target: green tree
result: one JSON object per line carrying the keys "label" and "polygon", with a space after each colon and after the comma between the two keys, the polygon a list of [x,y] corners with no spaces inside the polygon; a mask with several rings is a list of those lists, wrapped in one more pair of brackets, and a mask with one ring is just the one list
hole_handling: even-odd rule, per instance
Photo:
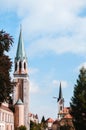
{"label": "green tree", "polygon": [[27,130],[26,127],[27,126],[22,125],[18,127],[17,130]]}
{"label": "green tree", "polygon": [[41,130],[41,126],[39,122],[38,124],[32,121],[30,121],[30,130]]}
{"label": "green tree", "polygon": [[32,121],[30,121],[30,130],[45,130],[47,126],[46,127],[46,122],[44,116],[43,116],[40,123],[36,123]]}
{"label": "green tree", "polygon": [[46,123],[44,115],[41,120],[41,124],[40,122],[41,126],[41,130],[45,130],[47,126]]}
{"label": "green tree", "polygon": [[43,116],[41,120],[41,123],[45,123],[45,117]]}
{"label": "green tree", "polygon": [[73,116],[73,120],[74,124],[76,130],[85,130],[86,128],[86,70],[83,66],[80,71],[80,73],[78,77],[77,81],[74,88],[74,92],[73,96],[71,100],[70,107],[71,105],[71,110],[70,114]]}
{"label": "green tree", "polygon": [[13,82],[12,84],[10,74],[11,70],[12,64],[11,60],[7,54],[9,52],[10,48],[11,44],[12,46],[13,40],[13,39],[9,34],[2,30],[1,32],[0,30],[0,103],[4,102],[5,101],[11,101],[10,98],[10,93],[12,92],[13,88]]}

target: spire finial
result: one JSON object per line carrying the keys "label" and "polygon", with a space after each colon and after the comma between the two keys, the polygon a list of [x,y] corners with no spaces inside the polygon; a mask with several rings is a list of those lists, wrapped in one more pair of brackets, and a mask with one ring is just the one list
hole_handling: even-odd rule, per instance
{"label": "spire finial", "polygon": [[20,31],[22,31],[22,24],[20,24]]}

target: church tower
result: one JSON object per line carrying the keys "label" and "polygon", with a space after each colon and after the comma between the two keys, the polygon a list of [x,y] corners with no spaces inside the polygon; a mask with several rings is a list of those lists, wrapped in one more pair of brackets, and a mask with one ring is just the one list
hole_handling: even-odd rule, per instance
{"label": "church tower", "polygon": [[64,104],[64,99],[62,93],[62,89],[61,84],[60,82],[59,92],[59,96],[57,100],[58,106],[58,119],[60,120],[63,116]]}
{"label": "church tower", "polygon": [[19,101],[17,100],[21,100],[22,104],[23,102],[24,108],[24,124],[27,128],[27,130],[29,130],[29,121],[28,117],[29,109],[29,83],[28,74],[27,63],[27,59],[25,51],[24,44],[22,36],[22,28],[20,28],[20,31],[18,44],[15,60],[14,76],[15,87],[14,88],[13,103],[15,104]]}

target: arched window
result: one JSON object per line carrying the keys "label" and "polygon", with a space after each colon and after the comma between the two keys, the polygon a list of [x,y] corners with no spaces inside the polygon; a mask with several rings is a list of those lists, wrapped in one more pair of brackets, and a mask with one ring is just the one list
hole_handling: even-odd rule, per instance
{"label": "arched window", "polygon": [[26,63],[24,61],[24,69],[26,69]]}
{"label": "arched window", "polygon": [[15,64],[15,72],[17,69],[17,61]]}
{"label": "arched window", "polygon": [[19,65],[19,69],[23,68],[22,67],[22,64],[20,60]]}

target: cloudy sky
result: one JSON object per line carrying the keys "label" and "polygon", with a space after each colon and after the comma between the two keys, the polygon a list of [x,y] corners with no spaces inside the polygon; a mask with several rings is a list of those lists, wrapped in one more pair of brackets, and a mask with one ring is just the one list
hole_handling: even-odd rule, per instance
{"label": "cloudy sky", "polygon": [[86,65],[86,0],[30,0],[0,0],[0,30],[4,30],[12,35],[14,39],[14,43],[12,48],[11,49],[9,54],[12,59],[13,63],[14,62],[14,58],[16,54],[17,44],[18,44],[18,40],[20,29],[20,24],[22,24],[23,36],[26,51],[28,59],[29,78],[30,82],[30,112],[36,114],[36,112],[41,120],[41,116],[45,116],[45,118],[51,117],[55,119],[56,119],[58,110],[57,105],[57,101],[53,98],[54,96],[58,97],[59,85],[61,81],[62,86],[63,96],[65,100],[65,106],[69,106],[69,103],[73,94],[74,86],[75,83],[79,73],[79,70],[82,65]]}

